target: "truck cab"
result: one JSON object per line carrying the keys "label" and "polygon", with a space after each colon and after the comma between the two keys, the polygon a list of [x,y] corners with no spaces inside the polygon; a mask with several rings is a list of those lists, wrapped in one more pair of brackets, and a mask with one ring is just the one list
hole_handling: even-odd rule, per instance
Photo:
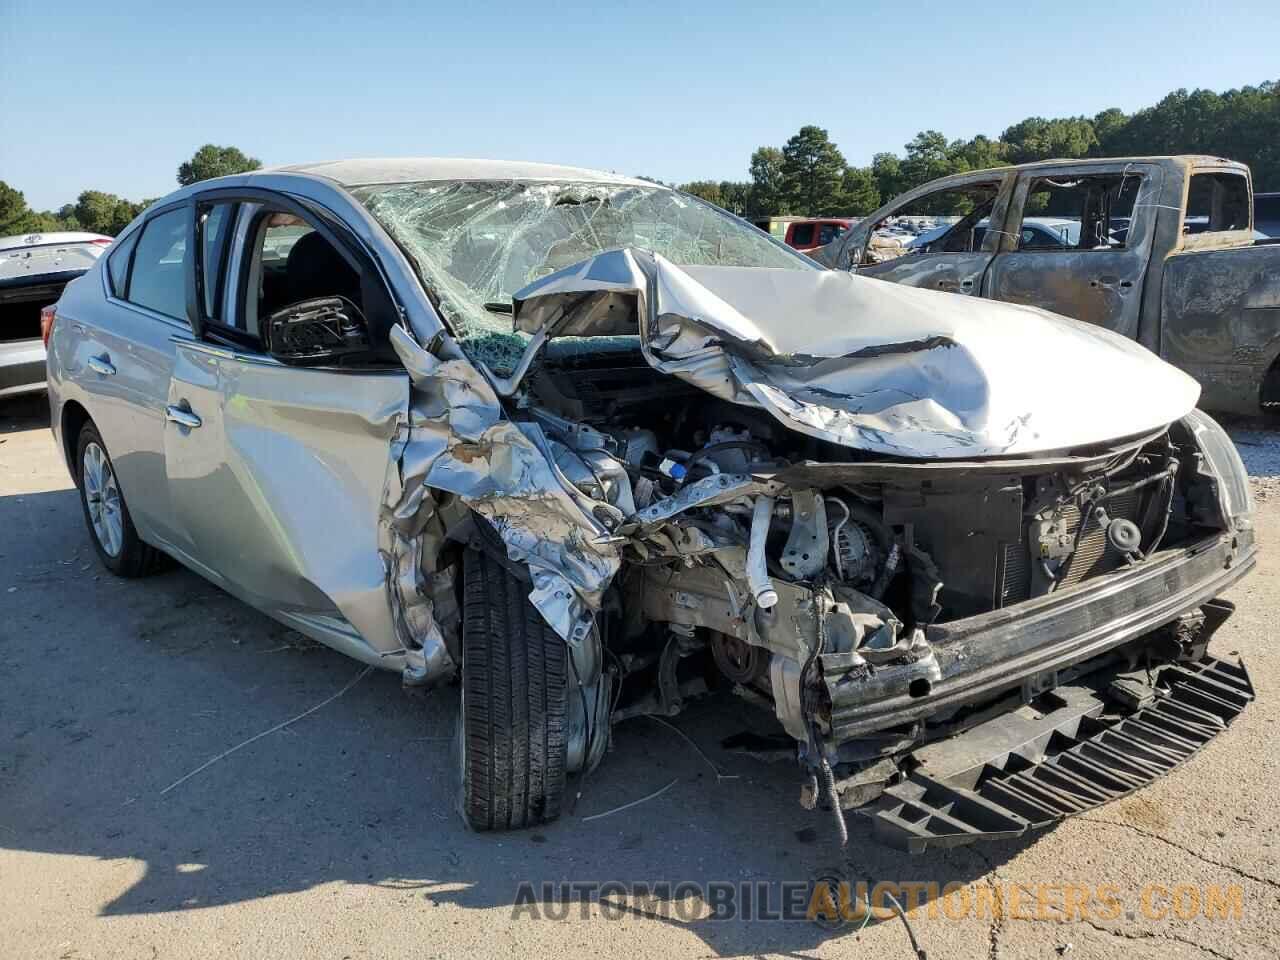
{"label": "truck cab", "polygon": [[857,221],[843,218],[814,218],[793,220],[787,224],[784,240],[786,244],[803,253],[809,253],[819,248],[835,242],[842,238]]}
{"label": "truck cab", "polygon": [[[1248,415],[1280,402],[1280,283],[1280,250],[1255,242],[1251,177],[1247,165],[1209,156],[1048,161],[972,172],[936,180],[901,195],[856,225],[841,242],[815,255],[823,264],[906,285],[1035,306],[1110,329],[1138,341],[1201,382],[1203,407]],[[942,225],[907,244],[883,242],[892,224],[928,215]],[[1046,242],[1038,225],[1052,223],[1059,242]]]}

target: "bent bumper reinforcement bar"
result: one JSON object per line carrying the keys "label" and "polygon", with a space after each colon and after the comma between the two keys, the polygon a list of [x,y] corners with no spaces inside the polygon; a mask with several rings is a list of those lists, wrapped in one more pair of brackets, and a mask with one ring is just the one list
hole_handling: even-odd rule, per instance
{"label": "bent bumper reinforcement bar", "polygon": [[1251,530],[1208,538],[1189,548],[1169,551],[1140,565],[1083,584],[1068,591],[929,629],[928,636],[942,676],[925,697],[914,697],[905,689],[893,696],[872,696],[874,685],[863,690],[854,678],[826,677],[833,692],[831,711],[832,739],[835,744],[925,718],[943,711],[992,698],[1031,676],[1081,663],[1168,623],[1220,595],[1256,565],[1256,551]]}

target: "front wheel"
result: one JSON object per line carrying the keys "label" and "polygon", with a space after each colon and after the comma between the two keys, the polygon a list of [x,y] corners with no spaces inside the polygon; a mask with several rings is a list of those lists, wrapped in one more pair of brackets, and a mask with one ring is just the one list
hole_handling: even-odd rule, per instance
{"label": "front wheel", "polygon": [[461,749],[462,811],[468,823],[476,830],[516,829],[549,822],[558,818],[566,785],[567,742],[568,654],[564,641],[549,627],[527,597],[529,587],[494,558],[477,550],[466,550],[464,562],[463,648],[459,743]]}

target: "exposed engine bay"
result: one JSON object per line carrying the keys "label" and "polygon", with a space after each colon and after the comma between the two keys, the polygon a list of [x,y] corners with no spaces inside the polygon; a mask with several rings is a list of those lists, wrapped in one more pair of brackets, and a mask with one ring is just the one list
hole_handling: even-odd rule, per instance
{"label": "exposed engine bay", "polygon": [[[441,601],[453,563],[430,542],[463,540],[529,583],[528,601],[567,646],[571,669],[567,771],[587,770],[602,758],[611,724],[635,715],[672,715],[713,686],[726,687],[776,719],[802,766],[802,802],[836,809],[895,799],[893,827],[914,838],[944,836],[960,807],[989,810],[995,802],[970,793],[937,807],[935,794],[975,785],[920,786],[918,751],[970,736],[1007,757],[1022,748],[1048,777],[1043,746],[1073,743],[1074,730],[1119,738],[1113,727],[1172,694],[1205,698],[1222,712],[1179,709],[1172,736],[1230,721],[1248,681],[1208,664],[1207,640],[1226,617],[1206,613],[1210,602],[1254,565],[1252,504],[1240,459],[1220,426],[1194,409],[1196,384],[1121,337],[1028,308],[968,301],[830,273],[676,266],[642,250],[612,251],[541,279],[513,296],[510,314],[526,345],[506,367],[437,360],[403,337],[392,339],[416,386],[416,422],[408,437],[403,500],[391,510],[398,565],[421,549],[432,601],[408,584],[397,595],[407,623],[432,609],[439,632],[422,643],[423,683],[444,675],[458,659],[453,618]],[[1150,395],[1126,408],[1088,392],[1049,396],[1006,345],[1034,326],[1042,347],[1087,363],[1096,378],[1143,376]],[[426,544],[415,546],[412,524],[418,479],[438,500]],[[1008,836],[1058,815],[1025,805],[1000,813]],[[1125,757],[1101,776],[1110,789],[1156,775]],[[894,342],[864,321],[893,315]]]}
{"label": "exposed engine bay", "polygon": [[[867,803],[898,774],[883,758],[971,727],[1001,709],[1030,701],[1089,668],[1044,671],[942,709],[929,704],[945,670],[934,649],[949,625],[1062,592],[1226,529],[1212,474],[1184,424],[1133,440],[1047,457],[954,464],[911,462],[853,450],[787,430],[766,412],[728,403],[651,368],[632,341],[621,338],[583,350],[571,342],[552,345],[515,399],[515,416],[536,423],[547,436],[561,474],[596,505],[595,515],[620,542],[624,567],[607,594],[599,624],[612,701],[596,715],[617,720],[643,713],[671,715],[715,682],[772,712],[793,739],[813,781],[805,796],[839,792],[844,807]],[[863,716],[868,704],[897,699],[923,706],[914,722],[879,725]],[[1130,665],[1149,656],[1147,637],[1125,654]]]}

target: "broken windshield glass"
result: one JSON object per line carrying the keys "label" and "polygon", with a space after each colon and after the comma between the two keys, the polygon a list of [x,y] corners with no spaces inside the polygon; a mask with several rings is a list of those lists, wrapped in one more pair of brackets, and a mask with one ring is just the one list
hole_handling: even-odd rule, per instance
{"label": "broken windshield glass", "polygon": [[361,187],[352,191],[410,255],[422,279],[468,355],[497,371],[511,371],[528,341],[526,334],[513,332],[510,310],[511,295],[536,279],[609,250],[636,247],[652,251],[681,266],[714,265],[812,269],[816,266],[759,230],[693,198],[668,189],[629,184],[570,181],[429,181]]}

